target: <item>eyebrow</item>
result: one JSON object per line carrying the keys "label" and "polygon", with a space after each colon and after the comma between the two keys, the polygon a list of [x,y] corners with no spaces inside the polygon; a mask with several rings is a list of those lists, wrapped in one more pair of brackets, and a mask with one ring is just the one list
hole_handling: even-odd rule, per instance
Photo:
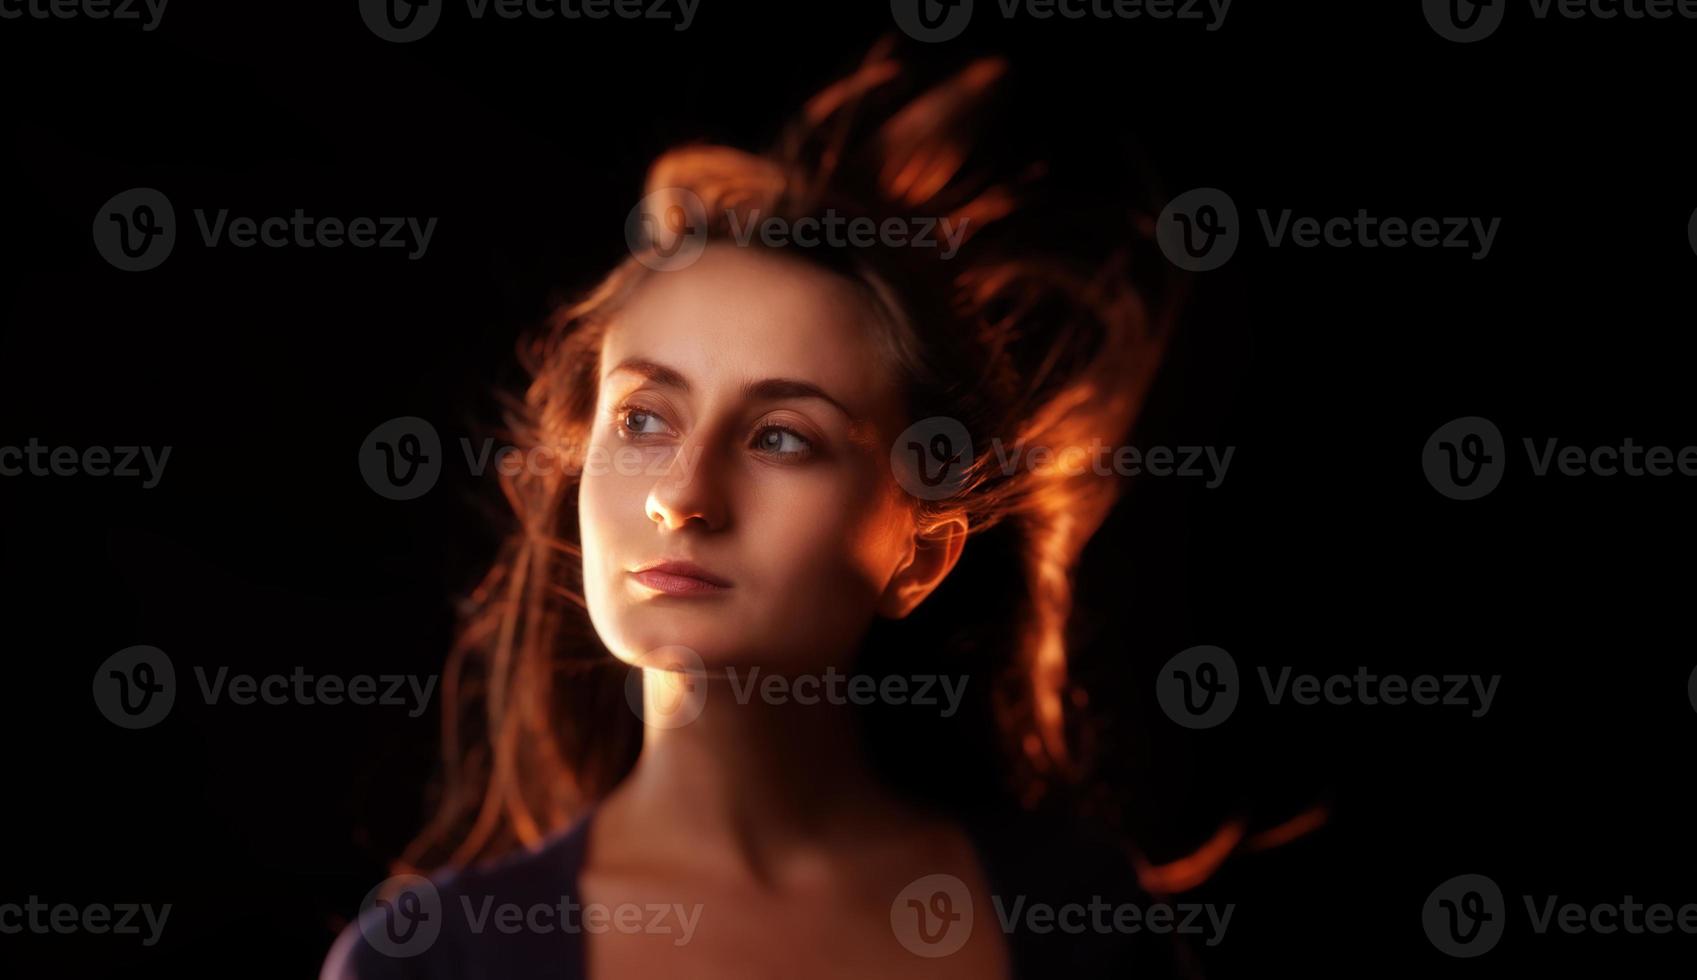
{"label": "eyebrow", "polygon": [[[743,390],[744,396],[757,400],[783,400],[812,398],[827,402],[851,420],[859,419],[846,406],[814,383],[794,378],[769,378],[747,383]],[[657,385],[675,388],[687,394],[693,389],[686,377],[675,369],[647,359],[632,357],[622,361],[608,373],[628,372],[640,376]]]}

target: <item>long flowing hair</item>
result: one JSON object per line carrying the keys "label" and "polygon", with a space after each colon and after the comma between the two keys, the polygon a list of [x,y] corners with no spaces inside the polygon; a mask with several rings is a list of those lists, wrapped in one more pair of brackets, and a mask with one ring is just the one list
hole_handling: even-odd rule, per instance
{"label": "long flowing hair", "polygon": [[[907,620],[875,622],[858,666],[875,672],[899,661],[910,674],[920,662],[986,679],[974,700],[947,726],[888,711],[868,723],[869,740],[893,782],[918,794],[966,796],[989,785],[1027,805],[1080,778],[1089,743],[1081,693],[1068,683],[1066,642],[1075,562],[1117,497],[1118,481],[1078,466],[1004,466],[1011,455],[1041,446],[1056,460],[1126,439],[1160,361],[1182,284],[1152,249],[1148,211],[1107,206],[1099,193],[1070,208],[1050,184],[1041,160],[996,167],[1012,154],[984,152],[979,140],[1009,66],[999,58],[980,58],[931,83],[919,83],[885,43],[875,47],[851,74],[815,95],[767,153],[700,144],[675,147],[652,162],[644,197],[663,226],[681,213],[719,240],[765,218],[902,218],[912,227],[945,220],[966,234],[957,254],[913,247],[794,250],[855,282],[890,324],[884,336],[906,376],[909,418],[947,417],[963,425],[977,452],[945,499],[913,501],[921,529],[960,515],[971,529],[961,562],[943,585]],[[633,255],[520,344],[529,387],[503,399],[503,436],[522,452],[557,450],[564,464],[501,474],[513,524],[487,574],[463,604],[463,622],[444,674],[443,769],[433,817],[401,860],[409,869],[462,865],[539,843],[603,796],[628,773],[640,748],[642,725],[624,699],[625,666],[607,653],[589,624],[583,596],[576,499],[583,447],[593,418],[602,338],[626,298],[657,270]],[[958,776],[940,789],[937,759]],[[913,753],[914,744],[939,746],[939,753]]]}

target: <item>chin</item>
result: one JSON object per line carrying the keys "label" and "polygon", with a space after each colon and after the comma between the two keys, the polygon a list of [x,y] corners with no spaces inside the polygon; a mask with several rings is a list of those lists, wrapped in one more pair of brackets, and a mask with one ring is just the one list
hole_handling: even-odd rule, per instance
{"label": "chin", "polygon": [[[654,661],[681,658],[687,662],[692,654],[704,668],[717,668],[739,665],[747,660],[748,634],[727,620],[724,610],[666,609],[650,606],[631,608],[626,606],[606,616],[596,614],[592,607],[591,620],[604,644],[620,660],[634,666],[660,666]],[[679,647],[686,649],[689,653],[678,654]]]}
{"label": "chin", "polygon": [[655,667],[679,663],[717,675],[728,669],[766,673],[817,672],[836,660],[825,649],[825,639],[810,644],[807,638],[797,636],[791,623],[786,629],[766,631],[723,619],[716,622],[703,621],[708,617],[669,610],[645,609],[627,612],[611,643],[602,639],[618,659],[633,666]]}

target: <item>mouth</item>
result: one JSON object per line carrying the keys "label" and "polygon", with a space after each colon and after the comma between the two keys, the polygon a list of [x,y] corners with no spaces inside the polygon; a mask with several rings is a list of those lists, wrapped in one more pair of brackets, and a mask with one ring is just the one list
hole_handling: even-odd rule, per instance
{"label": "mouth", "polygon": [[644,566],[631,572],[632,578],[645,587],[661,594],[678,596],[691,595],[705,595],[723,592],[733,587],[730,582],[692,563],[683,561],[663,561]]}

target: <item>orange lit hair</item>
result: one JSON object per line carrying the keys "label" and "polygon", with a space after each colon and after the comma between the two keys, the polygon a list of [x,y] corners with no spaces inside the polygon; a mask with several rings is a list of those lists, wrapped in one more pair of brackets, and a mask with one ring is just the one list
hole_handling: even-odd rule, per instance
{"label": "orange lit hair", "polygon": [[[1122,211],[1091,214],[1095,228],[1070,228],[1056,241],[1053,213],[1029,202],[1044,176],[1040,164],[1004,180],[987,173],[976,139],[1006,65],[985,58],[908,98],[900,94],[913,80],[882,44],[851,75],[815,96],[770,152],[759,156],[720,146],[692,145],[663,153],[647,173],[648,194],[692,193],[703,203],[710,238],[726,235],[733,214],[794,220],[811,215],[948,218],[968,233],[959,254],[944,260],[935,249],[796,250],[862,285],[873,307],[888,313],[889,339],[908,382],[910,419],[946,416],[962,422],[976,446],[1068,448],[1125,439],[1160,359],[1171,313],[1147,303],[1132,274],[1146,280],[1147,242]],[[602,648],[584,611],[574,478],[570,466],[501,477],[516,521],[493,566],[465,605],[463,627],[444,676],[444,773],[435,815],[403,860],[414,868],[467,863],[540,841],[609,791],[630,769],[640,745],[642,725],[623,700],[624,667]],[[1119,492],[1114,479],[1053,469],[1004,473],[982,449],[958,492],[944,500],[914,502],[922,529],[949,515],[965,515],[972,533],[956,572],[908,621],[877,624],[867,651],[901,641],[989,677],[983,721],[1002,782],[1027,802],[1078,774],[1067,723],[1082,698],[1068,687],[1065,629],[1071,608],[1073,566]],[[583,445],[594,412],[602,336],[621,303],[653,271],[632,257],[583,298],[559,311],[520,351],[532,380],[522,398],[507,398],[506,435],[518,449]],[[1119,242],[1116,248],[1087,248],[1091,236]]]}

